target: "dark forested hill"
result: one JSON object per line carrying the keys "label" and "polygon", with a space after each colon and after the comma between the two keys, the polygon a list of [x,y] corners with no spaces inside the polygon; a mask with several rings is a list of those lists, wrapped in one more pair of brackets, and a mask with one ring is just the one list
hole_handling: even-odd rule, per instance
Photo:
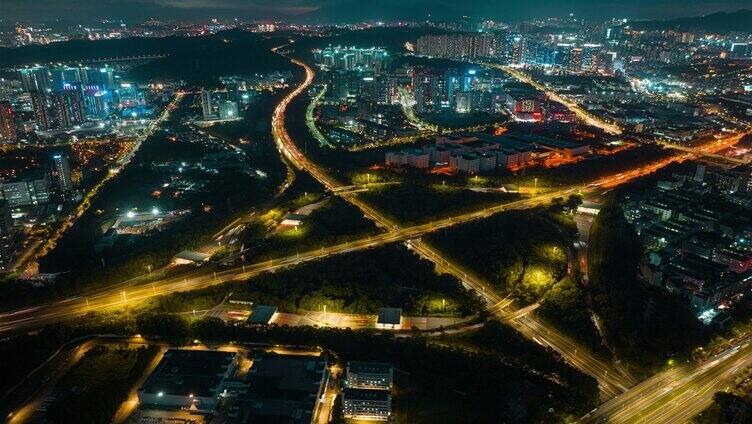
{"label": "dark forested hill", "polygon": [[666,30],[670,29],[693,30],[700,30],[717,33],[744,32],[752,33],[752,10],[745,9],[729,13],[721,12],[699,17],[683,18],[665,21],[649,21],[637,22],[632,25],[635,29],[654,30]]}
{"label": "dark forested hill", "polygon": [[290,69],[289,61],[282,57],[271,52],[270,48],[283,41],[263,37],[257,34],[235,29],[207,36],[192,37],[136,38],[96,41],[76,40],[39,46],[27,46],[16,48],[0,49],[0,69],[37,63],[78,61],[114,57],[165,54],[169,57],[157,59],[132,70],[132,76],[140,80],[163,79],[183,79],[190,83],[210,83],[223,75],[274,71]]}

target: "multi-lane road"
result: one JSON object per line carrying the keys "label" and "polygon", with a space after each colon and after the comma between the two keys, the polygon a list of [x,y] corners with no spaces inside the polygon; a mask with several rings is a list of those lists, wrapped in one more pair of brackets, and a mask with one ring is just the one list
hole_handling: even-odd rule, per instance
{"label": "multi-lane road", "polygon": [[[586,423],[604,422],[615,423],[686,423],[710,405],[715,392],[726,389],[734,374],[752,364],[752,336],[740,342],[735,346],[702,363],[683,364],[658,374],[634,386],[627,391],[608,401],[582,419]],[[726,161],[730,163],[741,164],[746,162],[717,153],[738,143],[750,131],[740,133],[726,136],[693,148],[658,142],[666,147],[683,152],[664,160],[597,181],[593,184],[607,189],[655,171],[671,163],[702,157],[709,157]],[[510,68],[503,69],[515,77],[530,84],[543,91],[551,98],[565,105],[587,123],[612,133],[619,133],[618,128],[588,114],[577,105],[570,102],[533,80],[525,74]],[[584,255],[586,251],[586,244],[579,252]]]}
{"label": "multi-lane road", "polygon": [[[362,210],[364,214],[386,229],[385,233],[355,241],[304,252],[278,259],[215,272],[209,269],[200,269],[186,274],[149,283],[130,281],[106,288],[86,293],[76,297],[0,314],[0,332],[25,331],[63,320],[69,320],[91,311],[102,311],[118,309],[152,297],[180,291],[197,289],[230,280],[243,280],[261,273],[332,255],[418,238],[425,234],[443,228],[486,217],[492,214],[508,210],[531,208],[549,203],[554,197],[563,197],[578,190],[574,188],[567,188],[528,198],[407,228],[400,228],[359,199],[301,154],[284,127],[284,114],[289,103],[306,89],[313,79],[313,71],[307,65],[296,62],[307,69],[306,80],[282,100],[274,112],[272,130],[279,149],[295,168],[306,170],[333,192],[340,195]],[[598,376],[597,370],[611,369],[607,365],[587,355],[584,349],[572,348],[572,342],[537,323],[519,327],[523,330],[529,329],[531,337],[560,351],[566,357],[571,356],[574,362],[590,362],[591,375]],[[511,314],[516,318],[522,318],[527,311],[521,312],[511,309],[511,301],[504,302],[502,309],[498,307],[500,300],[493,297],[492,291],[485,282],[463,278],[465,282],[480,293],[490,305],[496,306],[501,318]],[[620,376],[612,370],[609,377],[603,379],[602,386],[609,397],[621,392],[630,385],[630,381],[616,381]],[[438,263],[441,256],[429,246],[423,245],[419,253]],[[442,266],[458,275],[458,268],[444,259]],[[610,372],[602,372],[604,378]]]}
{"label": "multi-lane road", "polygon": [[[495,308],[494,312],[502,318],[513,316],[515,320],[524,318],[516,327],[522,333],[544,345],[549,346],[558,351],[573,364],[597,379],[604,397],[609,398],[625,391],[636,382],[629,376],[623,375],[603,361],[592,356],[584,348],[578,348],[575,342],[552,329],[548,328],[527,314],[530,310],[519,311],[514,309],[511,300],[498,299],[488,283],[479,278],[472,276],[423,241],[415,240],[410,244],[419,255],[436,263],[438,267],[462,280],[465,285],[480,294],[489,307]],[[368,217],[387,230],[387,234],[398,234],[402,231],[398,225],[350,193],[342,190],[343,185],[339,183],[301,153],[287,131],[285,125],[285,113],[289,103],[308,88],[313,81],[315,74],[313,69],[305,63],[292,58],[295,64],[304,68],[305,72],[304,81],[280,102],[273,115],[272,126],[273,136],[278,148],[296,168],[307,171],[327,188],[360,209]],[[574,186],[539,196],[504,205],[500,205],[483,210],[425,224],[412,238],[416,238],[421,234],[458,223],[480,218],[505,210],[526,208],[547,203],[556,197],[564,197],[578,190]],[[591,189],[597,189],[599,185],[594,185]],[[504,304],[503,309],[498,306]]]}
{"label": "multi-lane road", "polygon": [[298,253],[282,258],[215,271],[210,268],[199,268],[191,272],[151,282],[145,282],[141,279],[134,279],[100,289],[87,292],[74,297],[41,305],[0,313],[0,332],[25,331],[63,320],[71,319],[92,311],[105,311],[109,309],[117,309],[149,298],[174,292],[198,289],[222,282],[233,280],[241,281],[263,272],[275,270],[305,262],[343,253],[356,251],[417,238],[439,229],[483,218],[495,213],[507,210],[533,208],[550,202],[553,198],[572,191],[567,189],[491,207],[410,227],[395,229],[362,239]]}
{"label": "multi-lane road", "polygon": [[[272,133],[280,151],[296,169],[307,171],[328,189],[344,198],[385,229],[384,233],[354,241],[300,253],[283,258],[216,271],[210,268],[202,268],[185,274],[148,283],[130,281],[63,300],[0,314],[0,332],[26,331],[59,321],[73,319],[88,312],[118,309],[142,300],[179,291],[192,290],[231,280],[244,280],[258,274],[329,256],[407,240],[416,252],[436,263],[437,267],[460,278],[466,286],[478,292],[493,312],[529,337],[560,352],[572,365],[597,378],[605,398],[614,398],[584,419],[589,420],[615,420],[625,416],[624,422],[655,409],[655,422],[671,422],[708,403],[713,391],[722,387],[720,381],[748,362],[752,361],[752,348],[746,345],[728,355],[694,367],[688,365],[654,377],[637,385],[631,377],[622,374],[610,364],[595,358],[567,337],[541,324],[524,310],[515,309],[510,299],[502,299],[493,293],[487,283],[463,270],[420,239],[422,235],[450,226],[482,218],[507,210],[531,208],[548,203],[555,197],[562,197],[578,191],[588,194],[612,187],[656,170],[672,161],[692,157],[693,153],[685,153],[672,159],[599,180],[583,188],[571,187],[524,199],[411,227],[401,228],[364,202],[302,154],[287,132],[284,123],[287,106],[310,86],[314,77],[314,71],[307,64],[292,60],[307,71],[304,81],[281,100],[273,114]],[[634,412],[621,415],[614,414],[625,410]]]}
{"label": "multi-lane road", "polygon": [[687,423],[711,404],[714,393],[727,389],[735,374],[752,364],[752,342],[748,338],[739,342],[736,346],[701,363],[682,364],[660,373],[636,385],[627,392],[608,401],[582,419],[583,423],[642,423],[646,424],[659,423]]}
{"label": "multi-lane road", "polygon": [[608,133],[617,135],[622,133],[621,129],[617,124],[608,122],[591,114],[579,105],[563,97],[554,91],[549,89],[544,85],[538,82],[523,72],[512,67],[499,65],[495,64],[485,63],[484,66],[494,67],[503,70],[515,78],[521,81],[529,84],[538,90],[546,94],[547,97],[565,106],[577,116],[581,120],[589,125],[599,128]]}

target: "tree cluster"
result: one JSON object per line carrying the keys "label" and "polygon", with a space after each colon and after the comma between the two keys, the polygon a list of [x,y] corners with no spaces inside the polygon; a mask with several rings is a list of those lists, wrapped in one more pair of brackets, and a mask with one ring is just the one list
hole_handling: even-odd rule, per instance
{"label": "tree cluster", "polygon": [[590,276],[589,291],[592,297],[593,308],[602,320],[607,341],[620,357],[648,367],[658,366],[669,356],[686,354],[701,341],[702,333],[699,322],[693,315],[687,302],[656,287],[646,285],[639,277],[639,267],[642,260],[642,245],[633,227],[625,219],[622,208],[614,199],[610,199],[602,207],[592,226],[588,256]]}
{"label": "tree cluster", "polygon": [[89,423],[94,424],[110,422],[121,404],[126,400],[130,391],[160,350],[157,346],[143,347],[134,349],[111,347],[99,345],[86,352],[84,356],[63,378],[56,386],[57,397],[50,405],[46,413],[47,419],[56,423]]}
{"label": "tree cluster", "polygon": [[543,214],[525,211],[513,211],[462,225],[441,230],[430,235],[426,238],[441,251],[458,261],[463,267],[476,273],[490,281],[502,295],[513,294],[522,302],[529,304],[537,301],[566,273],[567,265],[566,250],[563,237],[552,222]]}

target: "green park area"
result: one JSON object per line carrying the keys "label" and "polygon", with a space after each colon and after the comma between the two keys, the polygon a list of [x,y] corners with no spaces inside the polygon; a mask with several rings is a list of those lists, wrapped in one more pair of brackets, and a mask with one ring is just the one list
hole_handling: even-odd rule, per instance
{"label": "green park area", "polygon": [[100,423],[111,422],[121,404],[128,398],[129,393],[159,352],[159,348],[155,346],[132,348],[125,345],[97,345],[86,352],[77,364],[58,381],[54,388],[54,399],[49,405],[46,412],[46,419],[50,422],[65,424],[70,423]]}
{"label": "green park area", "polygon": [[389,245],[357,252],[342,254],[300,265],[280,271],[263,273],[247,281],[227,282],[203,289],[176,293],[155,298],[140,306],[133,312],[171,313],[212,308],[232,292],[232,299],[276,306],[283,312],[320,311],[326,306],[326,311],[363,314],[373,314],[383,307],[401,307],[404,315],[461,317],[479,312],[479,302],[471,292],[463,288],[458,279],[448,275],[436,273],[431,262],[419,258],[402,245]]}
{"label": "green park area", "polygon": [[505,115],[494,114],[485,112],[459,113],[452,111],[445,111],[443,112],[420,115],[420,119],[424,121],[437,126],[443,129],[456,129],[505,123],[508,119]]}
{"label": "green park area", "polygon": [[383,213],[393,221],[405,226],[423,223],[461,213],[477,211],[484,208],[510,202],[519,198],[518,194],[498,192],[482,192],[470,190],[469,188],[438,184],[427,185],[415,184],[406,181],[405,183],[371,188],[367,191],[358,195],[362,199]]}
{"label": "green park area", "polygon": [[648,285],[639,277],[639,267],[643,257],[643,246],[633,226],[625,219],[623,209],[613,196],[605,201],[591,228],[588,255],[589,282],[587,292],[592,301],[592,308],[599,318],[605,339],[618,358],[632,367],[635,374],[648,375],[690,356],[695,347],[705,344],[708,334],[694,315],[687,302],[679,296]]}
{"label": "green park area", "polygon": [[453,259],[464,269],[486,280],[503,296],[514,295],[523,305],[537,302],[553,285],[564,277],[567,272],[567,240],[557,226],[557,222],[545,212],[512,211],[495,215],[488,218],[440,230],[427,236],[425,240],[449,258]]}
{"label": "green park area", "polygon": [[513,295],[519,304],[526,305],[538,302],[541,306],[534,312],[537,316],[597,353],[604,353],[604,348],[586,303],[586,292],[576,265],[569,269],[567,253],[576,230],[570,214],[553,210],[537,210],[533,211],[512,211],[469,223],[441,230],[426,237],[427,242],[452,259],[464,270],[487,281],[502,296]]}
{"label": "green park area", "polygon": [[714,396],[712,404],[700,414],[692,420],[698,424],[712,424],[741,423],[752,422],[752,399],[749,398],[752,391],[752,365],[741,370],[735,376],[731,385],[723,392],[717,392]]}
{"label": "green park area", "polygon": [[[571,422],[598,403],[598,392],[595,380],[581,373],[567,364],[554,352],[526,339],[514,330],[496,321],[489,321],[482,329],[456,336],[443,336],[433,340],[427,340],[425,350],[426,360],[414,361],[399,360],[400,368],[395,372],[394,415],[397,422],[424,423],[453,422],[495,423],[500,422],[529,422],[552,423]],[[432,377],[431,370],[436,370]]]}
{"label": "green park area", "polygon": [[[245,254],[246,261],[256,263],[339,244],[378,234],[379,230],[372,221],[364,217],[361,211],[340,197],[334,196],[327,196],[320,192],[308,192],[257,216],[255,220],[248,225],[242,237],[243,245],[247,250]],[[286,218],[302,208],[302,212],[308,212],[306,208],[313,209],[301,217],[298,225],[282,225]]]}
{"label": "green park area", "polygon": [[691,421],[697,424],[716,424],[739,423],[745,423],[752,422],[752,402],[749,398],[749,391],[742,395],[725,392],[718,392],[714,395],[712,404],[700,414]]}

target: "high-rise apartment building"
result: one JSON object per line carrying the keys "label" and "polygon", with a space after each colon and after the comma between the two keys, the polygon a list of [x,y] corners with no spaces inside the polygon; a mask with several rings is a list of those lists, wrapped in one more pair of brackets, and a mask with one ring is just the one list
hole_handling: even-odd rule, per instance
{"label": "high-rise apartment building", "polygon": [[212,94],[212,90],[203,90],[201,93],[202,111],[203,117],[206,121],[214,117],[213,109]]}
{"label": "high-rise apartment building", "polygon": [[56,178],[58,186],[63,194],[70,193],[73,189],[70,167],[68,157],[63,154],[57,154],[53,156],[53,174]]}
{"label": "high-rise apartment building", "polygon": [[37,126],[42,129],[49,129],[51,125],[50,117],[47,108],[47,98],[46,94],[42,91],[31,91],[31,99],[34,112],[35,121]]}
{"label": "high-rise apartment building", "polygon": [[80,124],[84,122],[84,100],[80,89],[72,88],[56,92],[52,95],[53,113],[57,124],[60,128],[66,128],[76,124]]}
{"label": "high-rise apartment building", "polygon": [[37,91],[49,91],[51,88],[48,68],[44,67],[36,67],[32,68],[26,68],[18,70],[23,89],[28,92]]}
{"label": "high-rise apartment building", "polygon": [[0,271],[6,271],[9,263],[13,257],[15,250],[15,236],[13,230],[13,220],[11,216],[10,206],[6,200],[0,198]]}
{"label": "high-rise apartment building", "polygon": [[426,35],[419,38],[417,42],[417,52],[421,54],[438,57],[449,58],[468,58],[473,59],[477,58],[492,57],[498,54],[498,41],[496,37],[488,34],[444,34],[440,35]]}
{"label": "high-rise apartment building", "polygon": [[0,141],[8,141],[15,142],[18,138],[15,122],[13,109],[10,102],[4,101],[0,103]]}

